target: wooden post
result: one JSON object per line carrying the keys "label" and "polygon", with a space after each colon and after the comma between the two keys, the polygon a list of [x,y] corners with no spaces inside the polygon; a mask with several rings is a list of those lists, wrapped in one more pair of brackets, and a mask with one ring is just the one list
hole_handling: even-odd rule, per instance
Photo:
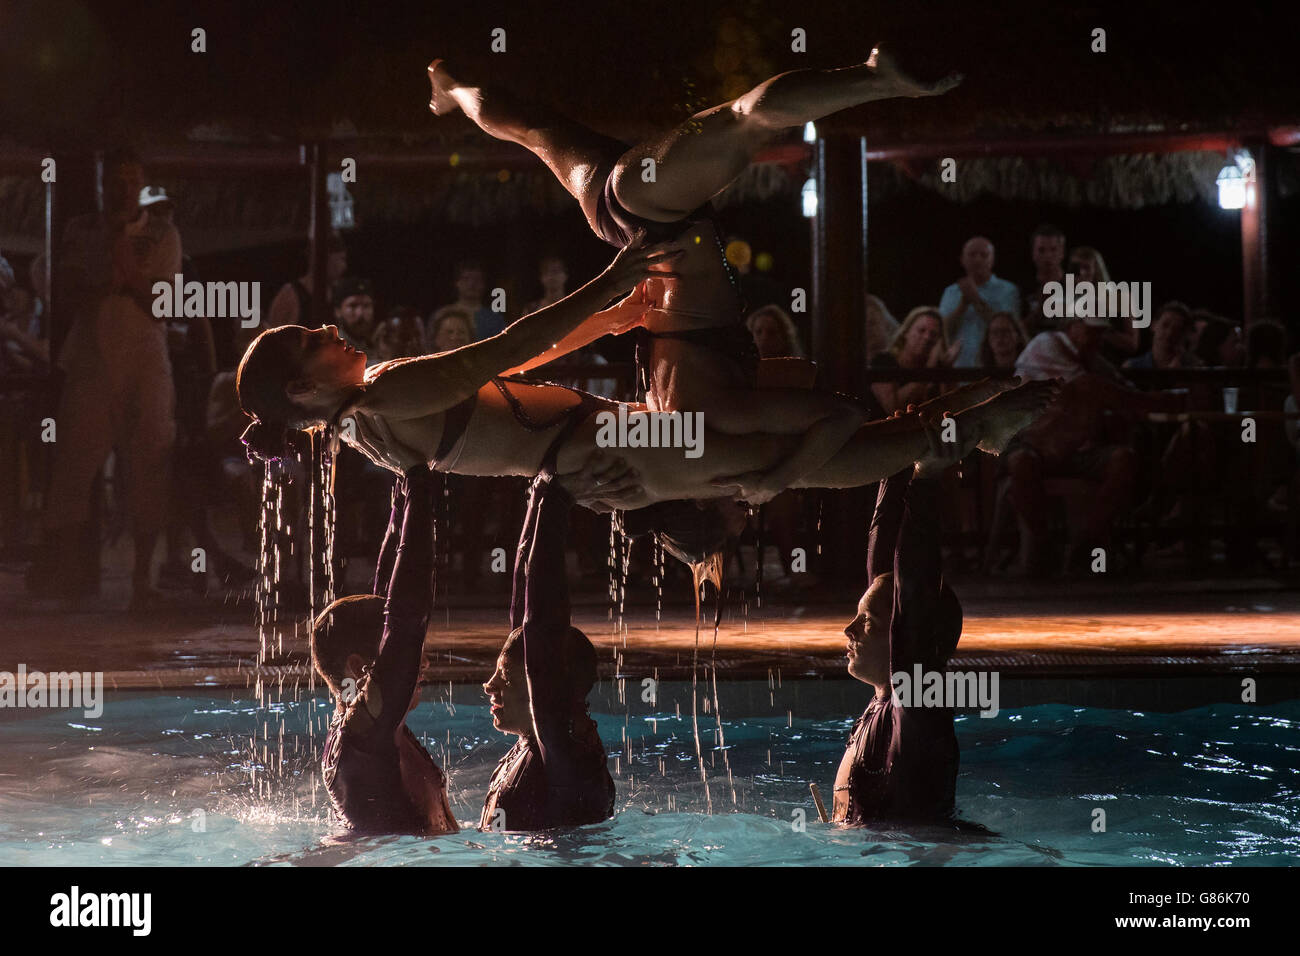
{"label": "wooden post", "polygon": [[312,282],[312,314],[309,324],[313,327],[318,328],[328,323],[332,317],[328,299],[329,292],[327,275],[328,243],[331,230],[325,163],[324,144],[315,141],[309,148],[310,193],[311,199],[310,241],[311,260],[310,271]]}
{"label": "wooden post", "polygon": [[1243,324],[1248,325],[1256,319],[1268,317],[1274,312],[1275,298],[1269,266],[1269,231],[1271,215],[1276,196],[1275,167],[1270,146],[1266,143],[1257,142],[1247,145],[1255,161],[1254,178],[1246,184],[1246,205],[1242,208],[1241,223],[1243,286]]}
{"label": "wooden post", "polygon": [[[816,154],[817,212],[814,225],[813,356],[818,365],[820,387],[860,397],[865,389],[866,178],[866,143],[863,137],[832,134],[818,138]],[[870,517],[869,494],[862,489],[822,492],[824,511],[821,526],[823,557],[819,571],[825,578],[861,585]]]}

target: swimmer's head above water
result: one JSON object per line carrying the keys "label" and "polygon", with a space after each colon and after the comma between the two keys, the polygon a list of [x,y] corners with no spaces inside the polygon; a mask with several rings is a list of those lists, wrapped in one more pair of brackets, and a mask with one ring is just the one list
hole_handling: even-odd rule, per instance
{"label": "swimmer's head above water", "polygon": [[364,383],[366,354],[350,346],[339,334],[336,326],[329,325],[315,331],[299,326],[285,326],[264,331],[248,347],[239,365],[236,384],[240,406],[254,421],[241,437],[251,453],[265,460],[284,457],[287,431],[327,422]]}
{"label": "swimmer's head above water", "polygon": [[[502,733],[512,733],[526,737],[533,734],[532,714],[525,668],[522,628],[518,628],[508,637],[499,655],[495,672],[483,687],[490,700],[493,725]],[[547,650],[558,655],[558,659],[546,666],[556,666],[562,676],[563,699],[551,702],[557,707],[571,710],[575,716],[585,716],[587,708],[586,699],[597,679],[596,650],[584,633],[575,627],[570,627],[558,650]]]}
{"label": "swimmer's head above water", "polygon": [[[378,656],[384,625],[385,597],[378,595],[367,594],[345,597],[332,602],[313,622],[310,639],[312,665],[324,680],[332,695],[341,707],[351,701],[361,688],[366,669],[372,665]],[[408,711],[418,704],[420,691],[417,687],[408,706]]]}
{"label": "swimmer's head above water", "polygon": [[[886,694],[891,683],[890,632],[894,608],[894,574],[886,572],[877,576],[860,599],[856,615],[844,630],[847,640],[847,670],[854,678],[874,686],[880,696]],[[944,584],[938,596],[940,606],[933,644],[924,651],[923,663],[926,668],[940,670],[945,666],[956,647],[961,630],[962,614],[960,603],[951,588]]]}

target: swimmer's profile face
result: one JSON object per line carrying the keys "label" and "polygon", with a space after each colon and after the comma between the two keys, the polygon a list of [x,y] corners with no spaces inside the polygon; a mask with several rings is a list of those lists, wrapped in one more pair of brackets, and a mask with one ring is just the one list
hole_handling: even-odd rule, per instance
{"label": "swimmer's profile face", "polygon": [[294,403],[309,411],[330,413],[338,406],[346,392],[363,383],[366,359],[365,353],[350,346],[339,334],[337,326],[329,325],[320,329],[304,331],[302,338],[302,349],[298,377],[286,386],[286,393]]}
{"label": "swimmer's profile face", "polygon": [[859,602],[856,615],[844,630],[846,637],[847,670],[852,677],[876,687],[878,692],[884,693],[890,684],[889,627],[892,614],[892,582],[881,576],[863,595]]}
{"label": "swimmer's profile face", "polygon": [[503,733],[514,733],[522,736],[531,733],[531,712],[525,673],[521,661],[514,659],[504,648],[498,658],[495,673],[483,687],[491,703],[491,711],[494,727]]}

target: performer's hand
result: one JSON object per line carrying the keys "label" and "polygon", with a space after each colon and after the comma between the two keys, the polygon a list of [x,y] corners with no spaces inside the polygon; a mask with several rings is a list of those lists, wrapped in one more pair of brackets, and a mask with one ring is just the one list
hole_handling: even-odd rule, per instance
{"label": "performer's hand", "polygon": [[952,429],[955,433],[953,441],[944,441],[941,432],[950,416],[946,411],[935,416],[921,414],[920,419],[928,444],[928,449],[925,455],[916,462],[914,474],[916,478],[936,478],[953,465],[957,463],[974,447],[976,436],[970,436],[968,440],[963,441],[959,425]]}
{"label": "performer's hand", "polygon": [[[353,408],[348,408],[340,416],[340,424],[354,436],[351,444],[377,464],[404,475],[421,465],[427,464],[427,459],[421,454],[398,441],[393,435],[386,422],[380,416],[360,416],[355,414]],[[350,418],[353,424],[351,430],[345,427]]]}
{"label": "performer's hand", "polygon": [[554,481],[574,498],[575,502],[599,513],[605,513],[636,502],[645,494],[639,473],[628,465],[623,458],[613,456],[603,450],[597,449],[591,453],[578,471],[554,477]]}
{"label": "performer's hand", "polygon": [[621,294],[632,290],[645,279],[652,276],[657,279],[675,279],[681,277],[673,271],[661,271],[660,267],[671,264],[685,252],[685,246],[679,241],[674,240],[639,248],[625,247],[619,251],[606,269],[603,275],[613,286],[615,294]]}

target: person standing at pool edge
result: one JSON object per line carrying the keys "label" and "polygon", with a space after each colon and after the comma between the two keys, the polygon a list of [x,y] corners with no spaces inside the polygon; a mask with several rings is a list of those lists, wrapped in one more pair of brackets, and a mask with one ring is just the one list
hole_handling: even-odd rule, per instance
{"label": "person standing at pool edge", "polygon": [[882,481],[871,527],[868,554],[869,586],[859,602],[857,615],[845,629],[849,675],[874,687],[876,694],[855,724],[835,779],[832,821],[856,826],[881,819],[947,822],[953,818],[959,753],[951,706],[924,706],[916,699],[903,704],[893,693],[891,675],[920,665],[925,672],[942,672],[956,647],[962,627],[962,606],[942,579],[939,544],[941,474],[971,449],[966,442],[942,442],[931,421],[926,428],[932,452],[925,460]]}

